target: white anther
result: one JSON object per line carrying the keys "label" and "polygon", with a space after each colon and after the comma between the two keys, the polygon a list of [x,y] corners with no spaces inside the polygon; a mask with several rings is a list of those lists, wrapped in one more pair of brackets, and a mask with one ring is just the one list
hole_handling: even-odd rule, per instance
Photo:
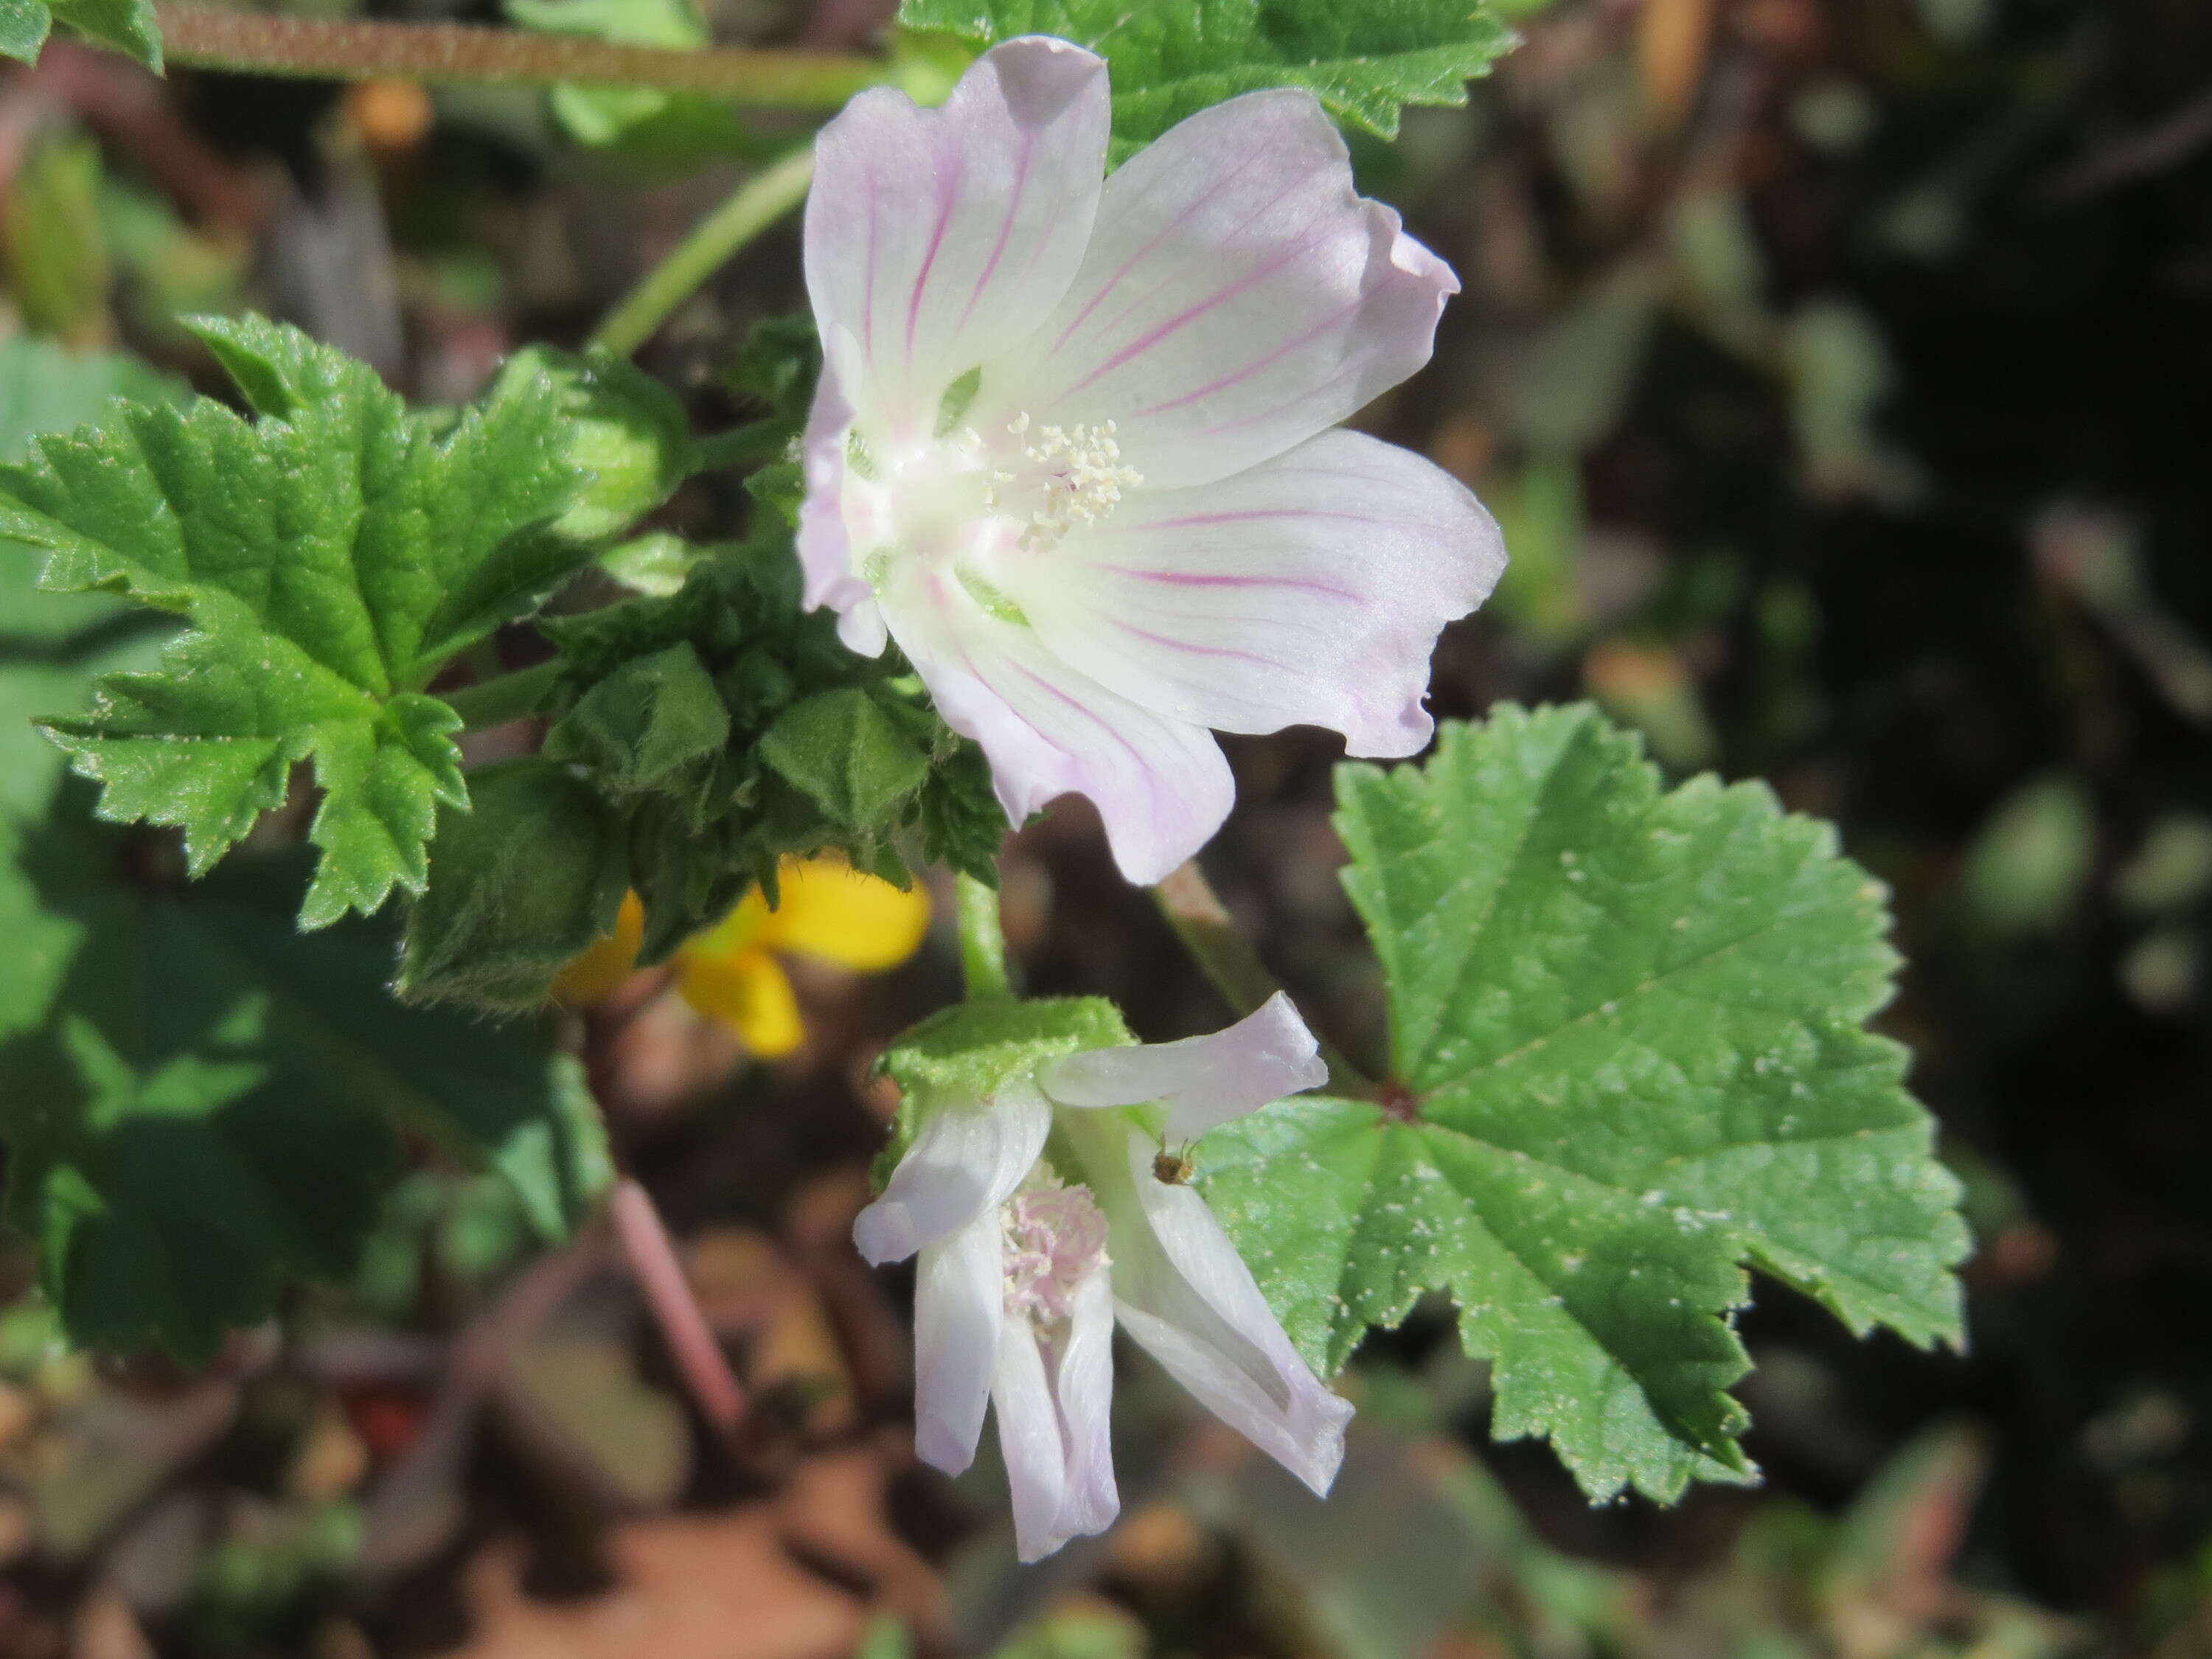
{"label": "white anther", "polygon": [[[1142,484],[1142,475],[1135,469],[1121,464],[1115,423],[1110,420],[1098,426],[1046,424],[1037,429],[1036,442],[1024,444],[1024,457],[1046,470],[1044,505],[1034,513],[1023,544],[1031,546],[1050,544],[1075,525],[1103,520],[1117,504],[1124,489]],[[1030,416],[1024,410],[1009,424],[1008,432],[1019,439],[1030,430]]]}

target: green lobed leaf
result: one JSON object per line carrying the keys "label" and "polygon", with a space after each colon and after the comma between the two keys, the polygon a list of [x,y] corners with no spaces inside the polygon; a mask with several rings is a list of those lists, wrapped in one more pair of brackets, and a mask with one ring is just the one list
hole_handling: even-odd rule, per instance
{"label": "green lobed leaf", "polygon": [[291,920],[307,872],[293,854],[230,860],[204,881],[189,884],[165,836],[93,823],[77,785],[54,820],[22,829],[0,826],[0,917],[18,946],[0,974],[0,1137],[8,1142],[8,1216],[39,1243],[41,1284],[76,1340],[112,1351],[159,1346],[190,1360],[209,1355],[228,1328],[265,1318],[291,1280],[345,1275],[402,1165],[395,1129],[428,1136],[455,1156],[501,1171],[542,1237],[560,1237],[608,1182],[599,1127],[573,1060],[552,1054],[533,1027],[401,1006],[385,990],[394,944],[388,927],[358,920],[303,936]]}
{"label": "green lobed leaf", "polygon": [[0,0],[0,57],[35,64],[54,22],[62,22],[88,40],[124,52],[158,75],[163,69],[163,53],[157,19],[150,0]]}
{"label": "green lobed leaf", "polygon": [[1207,1138],[1201,1179],[1300,1349],[1325,1373],[1340,1367],[1368,1325],[1395,1325],[1426,1288],[1451,1291],[1469,1352],[1493,1362],[1498,1436],[1546,1435],[1594,1498],[1628,1487],[1671,1501],[1690,1479],[1746,1480],[1742,1411],[1726,1392],[1748,1363],[1731,1327],[1753,1265],[1814,1296],[1857,1333],[1886,1325],[1917,1344],[1960,1340],[1960,1294],[1952,1270],[1969,1250],[1954,1180],[1933,1155],[1931,1120],[1902,1086],[1905,1051],[1860,1026],[1887,998],[1893,969],[1882,888],[1838,852],[1829,827],[1782,812],[1765,787],[1700,778],[1668,793],[1636,742],[1586,706],[1526,712],[1508,705],[1480,726],[1448,725],[1425,766],[1340,768],[1338,827],[1352,856],[1343,878],[1382,958],[1390,997],[1394,1083],[1382,1103],[1307,1097],[1287,1103]]}
{"label": "green lobed leaf", "polygon": [[47,0],[54,19],[94,41],[124,53],[156,74],[163,71],[162,42],[152,0]]}
{"label": "green lobed leaf", "polygon": [[[34,816],[45,809],[64,767],[64,757],[33,725],[37,717],[60,709],[80,711],[89,701],[89,681],[96,673],[150,665],[170,629],[167,620],[107,593],[51,594],[38,592],[39,550],[0,537],[0,811]],[[180,401],[186,394],[182,386],[125,354],[70,352],[49,341],[18,335],[0,343],[0,462],[19,459],[37,433],[74,426],[94,416],[112,396]]]}
{"label": "green lobed leaf", "polygon": [[[71,351],[51,340],[18,334],[0,343],[0,464],[21,460],[38,435],[76,428],[99,416],[113,398],[182,404],[190,395],[182,383],[125,353]],[[59,644],[94,626],[134,612],[130,603],[107,593],[37,595],[38,550],[0,536],[0,635],[10,644]]]}
{"label": "green lobed leaf", "polygon": [[450,657],[537,605],[590,556],[587,545],[551,527],[575,508],[592,481],[571,453],[570,387],[542,366],[505,374],[483,404],[450,419],[410,414],[367,367],[289,328],[258,319],[195,324],[260,417],[248,422],[218,403],[118,405],[99,426],[37,441],[29,465],[0,467],[0,532],[50,550],[42,585],[53,591],[112,591],[188,617],[193,626],[150,672],[103,679],[91,714],[51,723],[77,771],[104,784],[100,814],[181,828],[192,873],[201,874],[287,793],[292,768],[311,759],[324,796],[309,833],[324,854],[301,912],[310,927],[378,908],[395,888],[420,891],[439,805],[465,805],[452,710],[422,690]]}
{"label": "green lobed leaf", "polygon": [[52,27],[52,12],[43,0],[0,0],[0,57],[35,64]]}
{"label": "green lobed leaf", "polygon": [[1336,0],[903,0],[897,19],[907,29],[951,33],[980,48],[1026,33],[1057,35],[1096,51],[1107,58],[1113,83],[1114,131],[1117,152],[1138,148],[1200,109],[1246,92],[1289,85],[1312,90],[1340,126],[1393,138],[1405,105],[1457,105],[1465,103],[1467,81],[1483,74],[1516,40],[1487,0],[1366,0],[1351,6]]}
{"label": "green lobed leaf", "polygon": [[526,1012],[544,1003],[562,966],[613,929],[627,882],[620,816],[599,791],[551,759],[529,756],[483,767],[471,775],[471,810],[442,814],[425,890],[409,910],[398,990],[413,1000],[459,1000],[489,1007]]}
{"label": "green lobed leaf", "polygon": [[693,468],[690,422],[681,403],[668,388],[623,358],[602,350],[580,356],[535,345],[514,355],[503,367],[490,395],[495,403],[504,396],[543,397],[550,389],[571,465],[590,477],[556,526],[564,536],[594,541],[613,537],[665,501]]}

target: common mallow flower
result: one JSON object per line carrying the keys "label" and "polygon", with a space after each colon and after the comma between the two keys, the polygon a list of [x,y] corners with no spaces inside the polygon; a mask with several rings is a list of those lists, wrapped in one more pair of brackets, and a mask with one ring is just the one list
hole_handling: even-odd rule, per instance
{"label": "common mallow flower", "polygon": [[1437,631],[1486,599],[1504,563],[1496,524],[1464,487],[1418,455],[1334,426],[1424,364],[1454,274],[1382,205],[1356,195],[1344,144],[1315,98],[1301,89],[1255,92],[1203,110],[1103,179],[1109,124],[1107,65],[1066,41],[1029,36],[979,58],[939,110],[922,110],[893,88],[865,91],[821,131],[804,234],[806,279],[828,361],[803,441],[807,493],[798,537],[809,607],[834,606],[846,644],[872,656],[895,638],[953,728],[981,743],[1013,822],[1071,791],[1095,801],[1123,874],[1151,884],[1198,849],[1228,814],[1234,783],[1210,729],[1261,733],[1304,722],[1338,729],[1358,756],[1413,754],[1432,731],[1421,702]]}
{"label": "common mallow flower", "polygon": [[981,1097],[942,1105],[924,1122],[880,1196],[858,1217],[854,1235],[863,1255],[877,1265],[920,1254],[916,1301],[916,1449],[924,1462],[954,1474],[971,1462],[988,1404],[995,1409],[1021,1559],[1036,1560],[1075,1536],[1103,1531],[1119,1510],[1109,1436],[1115,1322],[1200,1401],[1317,1492],[1325,1494],[1340,1465],[1351,1404],[1325,1389],[1293,1348],[1247,1267],[1200,1193],[1180,1180],[1179,1152],[1209,1129],[1326,1079],[1313,1038],[1281,995],[1226,1031],[1168,1044],[1088,1049],[1013,1073]]}

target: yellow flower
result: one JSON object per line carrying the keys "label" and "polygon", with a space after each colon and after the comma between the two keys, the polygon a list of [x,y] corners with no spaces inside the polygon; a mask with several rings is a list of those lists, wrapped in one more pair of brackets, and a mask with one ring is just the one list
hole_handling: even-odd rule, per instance
{"label": "yellow flower", "polygon": [[[728,1027],[760,1058],[775,1059],[795,1050],[805,1035],[795,994],[778,954],[804,955],[855,971],[880,972],[901,964],[918,949],[929,921],[929,900],[919,885],[906,892],[878,878],[854,872],[840,859],[785,860],[779,871],[780,905],[772,911],[757,889],[718,924],[685,941],[672,957],[678,991],[694,1009]],[[555,995],[572,1006],[589,1005],[611,994],[634,970],[642,937],[643,909],[634,892],[624,898],[615,930],[572,961],[556,981]]]}

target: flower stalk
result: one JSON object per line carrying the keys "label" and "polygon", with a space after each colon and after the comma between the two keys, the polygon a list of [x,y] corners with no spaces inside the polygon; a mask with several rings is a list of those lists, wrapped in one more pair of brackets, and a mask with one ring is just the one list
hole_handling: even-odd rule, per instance
{"label": "flower stalk", "polygon": [[[1231,914],[1195,861],[1185,861],[1152,890],[1156,907],[1209,981],[1239,1017],[1253,1013],[1283,989],[1237,929]],[[1375,1084],[1326,1037],[1318,1038],[1320,1054],[1328,1070],[1330,1091],[1340,1095],[1364,1096],[1374,1092]]]}
{"label": "flower stalk", "polygon": [[291,17],[208,6],[173,4],[156,7],[165,56],[172,64],[282,76],[344,79],[397,77],[428,82],[647,88],[713,98],[750,107],[827,111],[840,108],[855,92],[891,78],[890,64],[855,55],[731,48],[677,49],[612,43],[586,37],[471,25]]}
{"label": "flower stalk", "polygon": [[1000,913],[1000,899],[998,890],[964,873],[956,876],[958,939],[966,998],[971,1001],[1010,996],[1012,993]]}
{"label": "flower stalk", "polygon": [[801,147],[750,177],[702,222],[610,312],[591,339],[589,346],[626,356],[635,353],[727,260],[805,199],[814,170],[811,148]]}
{"label": "flower stalk", "polygon": [[725,1434],[734,1430],[745,1414],[747,1399],[699,1304],[663,1221],[648,1193],[633,1178],[619,1181],[610,1201],[610,1216],[621,1250],[686,1383],[707,1419]]}

